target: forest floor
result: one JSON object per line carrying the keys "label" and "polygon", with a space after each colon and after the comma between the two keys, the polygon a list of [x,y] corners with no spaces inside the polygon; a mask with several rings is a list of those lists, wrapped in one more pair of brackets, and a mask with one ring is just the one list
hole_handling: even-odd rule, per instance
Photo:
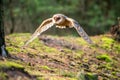
{"label": "forest floor", "polygon": [[69,36],[58,36],[42,35],[37,39],[32,42],[26,47],[22,47],[26,41],[30,38],[30,34],[24,33],[25,34],[20,33],[18,34],[14,34],[6,36],[6,45],[11,57],[5,58],[0,58],[0,80],[120,80],[120,43],[115,41],[108,35],[103,35],[95,36],[91,37],[95,44],[94,45],[90,45],[86,43],[83,39],[79,37]]}

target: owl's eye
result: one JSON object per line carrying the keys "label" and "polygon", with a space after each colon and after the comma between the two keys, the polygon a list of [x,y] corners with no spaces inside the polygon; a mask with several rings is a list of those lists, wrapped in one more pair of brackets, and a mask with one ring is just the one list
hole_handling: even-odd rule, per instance
{"label": "owl's eye", "polygon": [[57,17],[57,20],[61,19],[59,18],[61,17]]}
{"label": "owl's eye", "polygon": [[61,19],[61,17],[54,17],[55,21],[57,21]]}

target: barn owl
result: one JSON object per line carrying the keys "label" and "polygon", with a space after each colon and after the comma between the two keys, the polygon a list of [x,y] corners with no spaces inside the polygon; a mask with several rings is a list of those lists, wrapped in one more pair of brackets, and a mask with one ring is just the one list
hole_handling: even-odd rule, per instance
{"label": "barn owl", "polygon": [[55,16],[54,14],[52,18],[49,18],[43,21],[41,24],[33,34],[30,39],[26,42],[24,46],[26,46],[31,42],[43,32],[50,28],[51,27],[55,25],[57,28],[61,28],[61,29],[69,27],[67,28],[71,28],[74,27],[77,31],[80,36],[86,41],[90,44],[94,43],[92,41],[87,34],[79,24],[78,22],[73,19],[66,16],[62,14],[55,14]]}

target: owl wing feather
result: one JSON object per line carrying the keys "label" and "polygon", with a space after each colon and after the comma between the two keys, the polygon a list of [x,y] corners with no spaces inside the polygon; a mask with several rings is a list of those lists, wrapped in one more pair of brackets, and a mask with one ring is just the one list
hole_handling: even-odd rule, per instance
{"label": "owl wing feather", "polygon": [[72,22],[72,26],[76,29],[79,35],[86,41],[90,44],[93,44],[93,41],[92,41],[84,30],[77,21],[74,20],[70,18],[67,20],[70,20]]}
{"label": "owl wing feather", "polygon": [[36,38],[43,32],[45,31],[54,25],[53,20],[52,22],[52,18],[50,18],[45,20],[42,22],[42,23],[33,34],[30,39],[26,42],[24,46],[26,46]]}

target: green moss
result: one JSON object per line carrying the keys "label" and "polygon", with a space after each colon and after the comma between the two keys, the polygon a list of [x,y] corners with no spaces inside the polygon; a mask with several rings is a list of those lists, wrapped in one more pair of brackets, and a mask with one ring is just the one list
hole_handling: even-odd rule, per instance
{"label": "green moss", "polygon": [[41,53],[58,53],[59,51],[55,48],[49,47],[44,44],[37,39],[35,40],[33,41],[35,42],[30,43],[30,48],[31,48],[35,49]]}
{"label": "green moss", "polygon": [[10,48],[10,46],[5,48],[7,49],[9,53],[14,53],[15,54],[21,52],[21,49],[17,48],[11,46]]}
{"label": "green moss", "polygon": [[49,53],[51,53],[56,52],[54,53],[58,52],[55,48],[47,47],[48,46],[44,47],[44,52]]}
{"label": "green moss", "polygon": [[18,47],[11,46],[7,46],[6,49],[7,49],[9,53],[13,54],[17,54],[22,52],[23,53],[28,53],[27,49],[23,49]]}
{"label": "green moss", "polygon": [[99,46],[107,50],[111,50],[115,52],[116,53],[120,53],[120,43],[116,42],[111,38],[104,37],[103,39],[102,37],[102,44]]}
{"label": "green moss", "polygon": [[39,67],[45,70],[50,70],[52,69],[47,66],[41,66]]}
{"label": "green moss", "polygon": [[30,34],[24,34],[20,33],[22,34],[13,34],[6,37],[7,49],[11,54],[13,54],[22,53],[20,52],[25,53],[35,54],[42,53],[52,53],[53,54],[54,53],[55,54],[60,52],[55,48],[49,47],[44,44],[40,41],[39,41],[37,37],[33,42],[32,42],[24,49],[22,49],[22,47],[27,40],[29,40],[30,36]]}
{"label": "green moss", "polygon": [[97,80],[98,78],[98,76],[96,74],[88,72],[87,73],[82,70],[82,71],[78,73],[78,77],[77,75],[78,80]]}
{"label": "green moss", "polygon": [[114,40],[110,38],[105,37],[103,38],[102,39],[103,44],[100,45],[102,48],[110,50],[111,48],[111,44],[115,43],[114,42]]}
{"label": "green moss", "polygon": [[[25,42],[27,38],[26,34],[13,34],[6,37],[6,42],[10,42],[8,43],[12,46],[18,47],[22,47],[24,45],[24,41]],[[29,39],[29,38],[28,37],[28,39]]]}
{"label": "green moss", "polygon": [[108,63],[105,65],[105,69],[106,68],[110,70],[114,69],[113,68],[112,66],[113,64],[112,63]]}
{"label": "green moss", "polygon": [[[73,61],[76,61],[76,63],[75,67],[77,68],[79,64],[81,58],[83,62],[89,63],[89,61],[90,59],[95,57],[100,60],[104,60],[102,65],[100,64],[99,66],[103,68],[98,68],[100,73],[101,72],[101,69],[103,69],[111,71],[111,75],[116,76],[117,73],[116,72],[120,70],[118,68],[114,69],[114,66],[116,66],[118,66],[117,56],[117,54],[115,54],[115,56],[110,54],[108,56],[106,53],[108,53],[109,51],[107,50],[111,50],[113,53],[120,53],[120,47],[118,43],[117,43],[112,39],[108,38],[104,36],[99,37],[101,36],[94,37],[97,39],[94,42],[99,45],[88,45],[82,38],[76,37],[67,37],[49,36],[59,40],[63,40],[69,44],[76,46],[74,47],[80,46],[80,49],[72,50],[64,47],[64,45],[59,48],[61,49],[62,47],[63,51],[59,51],[61,50],[54,48],[56,47],[49,47],[45,45],[41,40],[40,42],[38,38],[36,39],[28,45],[25,49],[21,49],[21,48],[28,39],[29,41],[30,35],[31,34],[13,34],[6,37],[7,49],[9,52],[11,54],[15,56],[16,55],[19,53],[30,53],[24,56],[31,58],[30,56],[33,58],[40,58],[47,55],[48,57],[48,61],[51,61],[51,63],[55,63],[55,61],[58,61],[62,64],[69,65],[67,66],[64,66],[72,70],[68,71],[66,70],[58,71],[61,70],[57,68],[59,67],[58,65],[56,69],[55,67],[54,69],[54,65],[49,67],[50,66],[45,66],[42,64],[37,63],[37,61],[34,62],[39,65],[30,66],[29,64],[31,61],[27,63],[28,62],[22,62],[20,60],[12,61],[0,61],[0,69],[1,71],[4,67],[7,68],[15,67],[18,68],[25,68],[24,70],[30,74],[31,75],[40,76],[36,78],[38,79],[36,80],[44,80],[48,79],[53,80],[58,80],[59,77],[60,79],[61,80],[76,80],[76,77],[75,72],[72,72],[73,68],[74,67],[69,66],[70,65],[66,61],[67,56],[71,55],[70,56],[70,60],[73,59]],[[96,80],[94,79],[98,76],[92,73],[84,73],[80,76],[82,76],[81,80],[85,80],[83,79],[90,80]],[[96,59],[95,61],[93,61],[92,68],[90,63],[90,69],[87,70],[90,70],[95,67],[96,71],[94,72],[98,72],[98,70],[94,63],[96,63]],[[80,57],[85,53],[90,53],[90,55],[91,58],[83,56],[83,59]],[[0,73],[0,79],[2,75],[3,77],[4,79],[6,75],[7,74],[1,73]],[[101,52],[105,53],[105,54],[100,55]],[[117,63],[114,65],[115,63],[112,62],[116,61]],[[49,76],[52,75],[55,74],[55,76]],[[112,57],[112,58],[109,56],[110,55],[113,56]],[[88,51],[91,49],[91,51],[89,52]],[[102,41],[100,41],[101,39],[102,37]],[[89,54],[85,54],[88,56]],[[21,65],[25,65],[24,67]],[[50,72],[55,71],[52,73]],[[29,55],[29,54],[31,54],[33,55]],[[94,53],[92,52],[95,51]],[[17,62],[18,61],[19,61],[21,62]],[[47,58],[46,56],[45,58]],[[12,60],[11,58],[10,60]],[[53,59],[54,61],[52,61]],[[79,78],[78,80],[80,80]],[[73,44],[74,43],[76,44]],[[84,50],[85,49],[87,50]],[[100,50],[100,53],[99,52]],[[92,53],[94,54],[91,54]],[[58,56],[59,55],[61,56]],[[99,56],[96,56],[97,55]],[[107,62],[104,62],[105,61]]]}
{"label": "green moss", "polygon": [[7,78],[7,74],[3,72],[0,72],[0,80],[9,80]]}
{"label": "green moss", "polygon": [[7,47],[6,47],[9,53],[15,54],[23,52],[23,53],[27,53],[28,52],[24,49],[23,51],[22,46],[24,45],[25,41],[28,41],[26,40],[30,38],[27,38],[31,35],[30,34],[20,33],[18,34],[12,34],[8,36],[6,36],[6,39]]}
{"label": "green moss", "polygon": [[[36,47],[42,47],[43,45],[39,40],[37,37],[34,41],[29,44],[29,47],[35,48]],[[29,38],[28,39],[29,41]]]}
{"label": "green moss", "polygon": [[47,80],[45,78],[41,77],[37,77],[37,79],[35,80]]}
{"label": "green moss", "polygon": [[64,53],[72,53],[72,50],[65,48],[64,51]]}
{"label": "green moss", "polygon": [[110,58],[111,57],[106,54],[102,54],[102,55],[97,56],[97,59],[106,61],[107,62],[111,62],[113,60]]}
{"label": "green moss", "polygon": [[65,77],[74,78],[75,77],[75,73],[67,71],[62,71],[61,70],[60,75]]}
{"label": "green moss", "polygon": [[114,48],[113,48],[116,53],[120,53],[120,43],[116,43],[114,46]]}
{"label": "green moss", "polygon": [[[59,79],[56,77],[50,77],[49,80],[57,80]],[[65,79],[60,79],[59,77],[60,80],[64,80]]]}
{"label": "green moss", "polygon": [[9,50],[7,51],[11,53],[12,52],[15,50],[13,47],[6,47],[7,50]]}
{"label": "green moss", "polygon": [[18,37],[23,36],[29,37],[30,35],[30,33],[15,33],[8,36],[14,37]]}
{"label": "green moss", "polygon": [[39,76],[45,75],[45,74],[37,70],[33,70],[29,68],[25,68],[25,71],[29,73],[30,75]]}
{"label": "green moss", "polygon": [[68,80],[79,80],[76,78],[71,78]]}
{"label": "green moss", "polygon": [[76,38],[76,43],[81,44],[79,45],[84,45],[88,43],[81,38]]}
{"label": "green moss", "polygon": [[112,72],[112,75],[116,75],[116,72]]}
{"label": "green moss", "polygon": [[76,54],[72,57],[76,58],[80,58],[82,54],[83,56],[84,52],[81,50],[76,50],[75,53]]}
{"label": "green moss", "polygon": [[[59,77],[55,76],[57,77],[49,77],[48,79],[51,80],[78,80],[74,78],[69,78]],[[46,79],[46,80],[47,80],[47,79]]]}
{"label": "green moss", "polygon": [[5,61],[0,61],[0,69],[5,68],[9,68],[13,67],[23,69],[23,66],[19,64],[12,61],[7,61],[3,62]]}
{"label": "green moss", "polygon": [[89,72],[89,74],[88,72],[85,76],[85,80],[97,80],[98,78],[99,77],[95,74]]}
{"label": "green moss", "polygon": [[77,75],[77,79],[80,80],[85,80],[85,78],[84,71],[82,69]]}
{"label": "green moss", "polygon": [[113,39],[105,37],[103,37],[102,40],[104,43],[109,44],[113,43],[115,41]]}

